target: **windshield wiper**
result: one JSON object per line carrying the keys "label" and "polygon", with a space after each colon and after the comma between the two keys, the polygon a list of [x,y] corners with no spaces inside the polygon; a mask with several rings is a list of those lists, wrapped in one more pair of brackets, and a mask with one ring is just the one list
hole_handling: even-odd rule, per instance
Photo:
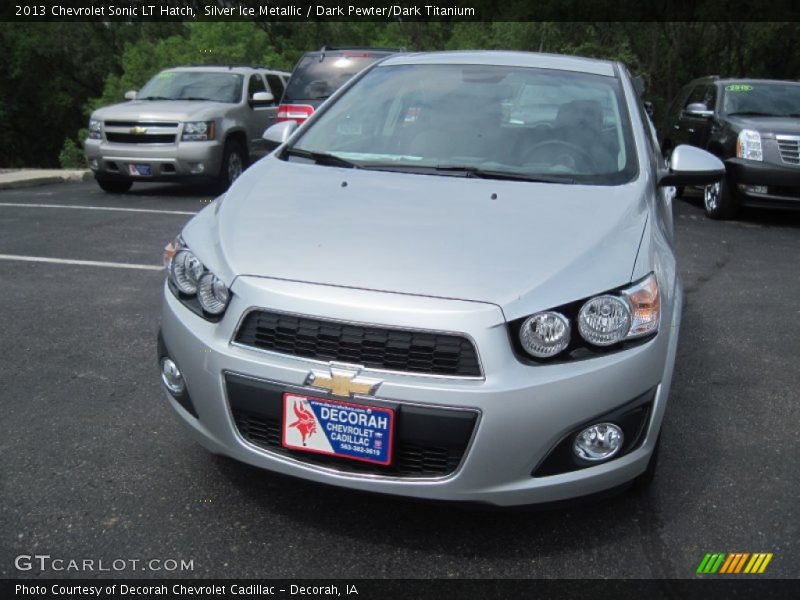
{"label": "windshield wiper", "polygon": [[728,116],[758,116],[773,117],[777,117],[781,115],[775,115],[775,114],[757,111],[739,111],[735,112],[728,113]]}
{"label": "windshield wiper", "polygon": [[463,173],[465,177],[474,177],[487,179],[510,180],[526,181],[531,182],[554,183],[571,184],[575,182],[574,178],[566,176],[533,174],[529,174],[480,168],[480,167],[449,165],[438,165],[432,168],[438,172],[442,172]]}
{"label": "windshield wiper", "polygon": [[441,174],[446,175],[481,178],[486,179],[509,180],[546,183],[571,184],[575,183],[574,179],[568,176],[529,174],[494,170],[471,166],[449,165],[438,165],[434,166],[426,165],[368,164],[360,165],[360,168],[368,170],[380,170],[411,173]]}
{"label": "windshield wiper", "polygon": [[217,101],[215,100],[210,98],[202,97],[183,97],[178,100],[197,101]]}
{"label": "windshield wiper", "polygon": [[144,97],[135,98],[138,100],[159,101],[164,100],[175,100],[174,98],[170,98],[161,96],[146,96]]}
{"label": "windshield wiper", "polygon": [[297,156],[314,160],[317,164],[347,168],[360,168],[357,164],[332,154],[305,150],[293,147],[289,147],[284,150],[283,154],[290,156]]}

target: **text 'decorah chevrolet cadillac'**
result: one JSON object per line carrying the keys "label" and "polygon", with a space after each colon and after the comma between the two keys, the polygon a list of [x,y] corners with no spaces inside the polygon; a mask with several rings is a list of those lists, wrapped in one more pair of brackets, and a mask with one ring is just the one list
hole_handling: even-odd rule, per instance
{"label": "text 'decorah chevrolet cadillac'", "polygon": [[374,64],[340,89],[300,127],[292,120],[272,126],[264,136],[283,145],[240,176],[226,193],[194,217],[164,252],[167,269],[158,357],[167,400],[197,440],[213,452],[280,473],[354,489],[420,498],[505,505],[544,503],[599,492],[651,478],[673,370],[681,311],[681,290],[672,241],[671,186],[708,184],[724,174],[722,162],[699,148],[676,147],[666,169],[653,129],[623,64],[555,55],[499,52],[460,52],[396,55]]}

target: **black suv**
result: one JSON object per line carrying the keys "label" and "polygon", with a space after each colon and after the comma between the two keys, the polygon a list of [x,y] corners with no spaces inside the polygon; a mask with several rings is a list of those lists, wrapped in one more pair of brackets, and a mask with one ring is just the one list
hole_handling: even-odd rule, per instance
{"label": "black suv", "polygon": [[715,76],[694,80],[681,90],[671,104],[661,129],[662,149],[668,162],[673,149],[681,144],[690,144],[710,151],[725,162],[727,174],[723,180],[704,189],[704,205],[707,216],[717,219],[734,218],[740,206],[792,208],[800,209],[800,82],[751,79],[722,79]]}
{"label": "black suv", "polygon": [[278,110],[277,122],[292,120],[302,123],[313,113],[315,109],[353,76],[375,62],[403,50],[387,48],[342,48],[326,46],[320,50],[305,53],[295,66]]}

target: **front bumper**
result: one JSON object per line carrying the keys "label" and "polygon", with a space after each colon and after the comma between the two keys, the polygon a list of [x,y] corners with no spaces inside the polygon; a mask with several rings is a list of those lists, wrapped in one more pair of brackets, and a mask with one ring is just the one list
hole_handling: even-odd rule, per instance
{"label": "front bumper", "polygon": [[[112,143],[105,140],[87,139],[84,146],[87,162],[97,178],[136,181],[181,181],[199,178],[216,177],[220,171],[223,152],[223,146],[220,141],[180,142],[165,144],[148,144]],[[133,175],[130,168],[135,165],[148,165],[152,174],[148,176]]]}
{"label": "front bumper", "polygon": [[730,158],[725,161],[728,181],[736,191],[737,202],[743,206],[786,208],[800,209],[800,167],[784,166],[772,163],[748,160],[740,158]]}
{"label": "front bumper", "polygon": [[[232,285],[233,298],[222,321],[212,324],[185,308],[165,285],[162,327],[165,350],[183,372],[191,402],[189,409],[166,392],[169,402],[197,440],[209,450],[266,469],[315,481],[368,491],[421,498],[506,505],[544,503],[601,492],[626,483],[645,471],[656,442],[668,397],[676,349],[680,308],[680,289],[665,290],[661,332],[652,340],[627,350],[582,361],[538,366],[523,365],[514,357],[502,311],[496,305],[335,288],[241,276]],[[311,369],[320,369],[319,362],[231,345],[241,315],[252,306],[267,306],[273,310],[369,324],[466,333],[475,341],[483,369],[483,378],[440,377],[365,370],[364,374],[382,381],[374,397],[354,400],[365,403],[387,401],[403,410],[450,411],[476,416],[462,459],[453,472],[443,477],[410,477],[376,472],[353,472],[338,465],[308,461],[245,438],[231,408],[231,378],[261,386],[267,404],[270,385],[322,395],[305,383]],[[649,412],[641,441],[634,451],[606,463],[554,475],[532,476],[536,469],[568,432],[649,392]],[[259,403],[259,394],[251,391],[248,402]]]}

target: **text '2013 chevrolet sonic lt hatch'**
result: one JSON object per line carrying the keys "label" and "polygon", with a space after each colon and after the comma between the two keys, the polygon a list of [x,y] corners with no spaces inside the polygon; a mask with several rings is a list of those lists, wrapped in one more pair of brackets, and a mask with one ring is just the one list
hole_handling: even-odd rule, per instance
{"label": "text '2013 chevrolet sonic lt hatch'", "polygon": [[681,289],[672,242],[671,186],[708,184],[724,173],[722,162],[699,148],[679,146],[665,168],[654,132],[623,64],[563,56],[502,52],[459,52],[397,55],[372,65],[343,87],[298,129],[294,120],[272,126],[264,137],[285,143],[238,178],[229,191],[193,218],[165,252],[167,270],[158,358],[168,401],[197,440],[210,450],[276,472],[355,489],[421,498],[509,505],[549,502],[603,491],[652,474],[674,364],[681,310]]}

